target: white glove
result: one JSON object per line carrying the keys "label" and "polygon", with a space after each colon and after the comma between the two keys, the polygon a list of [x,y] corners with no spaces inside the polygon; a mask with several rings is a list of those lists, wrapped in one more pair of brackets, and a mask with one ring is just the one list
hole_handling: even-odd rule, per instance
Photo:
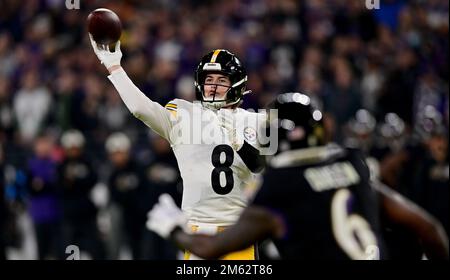
{"label": "white glove", "polygon": [[236,126],[234,121],[235,117],[234,115],[233,117],[233,111],[229,109],[222,109],[218,111],[219,124],[222,127],[227,131],[228,138],[234,151],[239,151],[242,147],[244,143],[244,139],[243,139],[242,135],[238,134],[236,130]]}
{"label": "white glove", "polygon": [[101,63],[108,69],[109,69],[113,66],[120,66],[122,55],[122,53],[120,47],[120,41],[117,41],[116,45],[115,46],[114,52],[111,52],[108,45],[100,45],[100,49],[99,46],[94,40],[91,34],[89,32],[89,36],[91,44],[95,54],[96,54]]}
{"label": "white glove", "polygon": [[186,230],[187,220],[186,216],[183,213],[177,206],[170,195],[166,194],[162,194],[159,198],[159,202],[154,206],[152,210],[148,212],[148,219],[146,223],[146,228],[155,232],[162,237],[166,239],[170,236],[171,232],[177,227],[180,227],[184,230]]}

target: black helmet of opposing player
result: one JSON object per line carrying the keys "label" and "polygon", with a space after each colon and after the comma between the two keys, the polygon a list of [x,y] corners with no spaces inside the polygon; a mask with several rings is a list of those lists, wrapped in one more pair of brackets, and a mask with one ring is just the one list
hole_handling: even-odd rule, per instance
{"label": "black helmet of opposing player", "polygon": [[[246,71],[241,62],[235,55],[227,50],[221,49],[217,49],[204,56],[198,66],[195,72],[195,82],[196,98],[202,102],[203,106],[214,109],[218,109],[237,104],[242,100],[243,96],[251,91],[246,91],[247,77]],[[215,95],[211,98],[205,98],[205,81],[208,74],[221,74],[227,76],[230,80],[231,84],[223,97],[217,100]]]}
{"label": "black helmet of opposing player", "polygon": [[278,128],[278,133],[279,147],[278,152],[282,152],[288,150],[293,150],[325,145],[325,137],[321,111],[311,104],[311,100],[309,96],[296,92],[294,93],[288,93],[280,94],[272,104],[270,107],[278,110],[278,119],[275,124]]}

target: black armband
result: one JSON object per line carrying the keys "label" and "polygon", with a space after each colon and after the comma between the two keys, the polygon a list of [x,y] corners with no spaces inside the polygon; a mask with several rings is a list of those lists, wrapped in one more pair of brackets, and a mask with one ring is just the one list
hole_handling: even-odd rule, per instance
{"label": "black armband", "polygon": [[237,151],[238,154],[244,162],[246,166],[250,169],[251,172],[256,173],[262,171],[265,165],[265,157],[261,155],[260,156],[259,150],[258,150],[249,144],[248,144],[245,140],[243,145],[239,151]]}

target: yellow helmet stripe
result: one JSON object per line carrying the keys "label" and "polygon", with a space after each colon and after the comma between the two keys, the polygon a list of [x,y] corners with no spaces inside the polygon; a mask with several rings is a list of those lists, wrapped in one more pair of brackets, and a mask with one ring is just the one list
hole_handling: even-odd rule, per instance
{"label": "yellow helmet stripe", "polygon": [[211,63],[215,63],[216,60],[218,56],[221,51],[221,49],[216,49],[213,54],[211,58],[210,64]]}

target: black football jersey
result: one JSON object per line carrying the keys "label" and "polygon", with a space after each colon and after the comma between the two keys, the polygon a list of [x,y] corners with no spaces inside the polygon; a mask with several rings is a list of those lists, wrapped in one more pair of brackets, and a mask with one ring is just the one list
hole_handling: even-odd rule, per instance
{"label": "black football jersey", "polygon": [[379,227],[379,215],[377,197],[369,182],[370,173],[364,159],[357,150],[343,148],[336,145],[327,146],[284,152],[273,158],[264,176],[263,184],[252,202],[254,206],[262,206],[269,209],[283,220],[287,229],[284,237],[274,241],[283,259],[373,259],[384,258],[385,254]]}

